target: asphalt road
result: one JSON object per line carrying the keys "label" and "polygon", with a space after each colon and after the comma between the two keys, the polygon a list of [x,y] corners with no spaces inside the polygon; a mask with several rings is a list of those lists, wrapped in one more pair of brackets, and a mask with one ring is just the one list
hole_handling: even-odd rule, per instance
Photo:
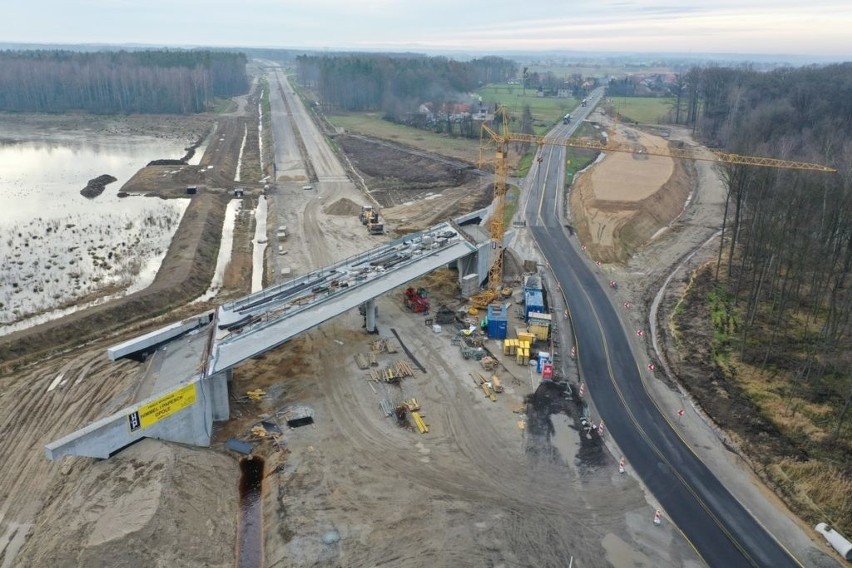
{"label": "asphalt road", "polygon": [[[629,343],[634,337],[628,337],[602,284],[601,278],[578,252],[560,222],[557,205],[564,175],[564,147],[544,147],[538,171],[532,171],[528,180],[529,193],[525,202],[525,218],[534,238],[548,262],[565,295],[576,336],[579,369],[608,431],[619,445],[630,465],[710,567],[728,567],[749,566],[772,567],[801,566],[730,493],[678,435],[647,393]],[[577,124],[577,120],[553,133],[564,136]],[[588,112],[595,106],[592,100],[584,111]]]}

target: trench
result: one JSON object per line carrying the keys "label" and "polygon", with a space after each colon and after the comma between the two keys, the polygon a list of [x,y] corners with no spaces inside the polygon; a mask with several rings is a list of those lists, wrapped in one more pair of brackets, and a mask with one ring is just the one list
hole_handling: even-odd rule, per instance
{"label": "trench", "polygon": [[239,486],[240,501],[239,506],[239,516],[237,533],[236,568],[262,568],[263,564],[262,494],[262,486],[265,462],[262,458],[251,456],[240,460],[241,476]]}

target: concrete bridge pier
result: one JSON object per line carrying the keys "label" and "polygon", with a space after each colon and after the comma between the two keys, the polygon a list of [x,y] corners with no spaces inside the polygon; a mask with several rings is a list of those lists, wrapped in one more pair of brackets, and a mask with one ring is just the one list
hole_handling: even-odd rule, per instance
{"label": "concrete bridge pier", "polygon": [[209,394],[210,394],[211,418],[214,421],[226,421],[230,418],[229,407],[229,391],[233,376],[232,367],[211,376],[207,379]]}
{"label": "concrete bridge pier", "polygon": [[367,332],[372,334],[377,332],[376,323],[376,319],[377,309],[374,298],[370,298],[365,304],[365,318],[366,328]]}

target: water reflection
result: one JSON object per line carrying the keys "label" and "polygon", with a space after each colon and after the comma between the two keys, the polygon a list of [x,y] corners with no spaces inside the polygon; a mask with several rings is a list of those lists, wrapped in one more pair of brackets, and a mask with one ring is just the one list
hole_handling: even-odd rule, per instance
{"label": "water reflection", "polygon": [[[106,289],[114,293],[132,286],[135,290],[147,285],[155,273],[150,264],[164,255],[188,202],[184,199],[168,201],[143,197],[118,198],[117,193],[123,184],[150,160],[161,158],[181,158],[186,144],[179,141],[140,137],[103,137],[93,140],[61,134],[47,138],[41,133],[23,134],[19,140],[4,139],[0,145],[0,260],[4,269],[0,274],[0,326],[38,313],[50,310]],[[119,178],[100,196],[92,200],[79,195],[86,182],[102,174],[109,174]],[[0,327],[0,334],[8,333],[11,329]]]}

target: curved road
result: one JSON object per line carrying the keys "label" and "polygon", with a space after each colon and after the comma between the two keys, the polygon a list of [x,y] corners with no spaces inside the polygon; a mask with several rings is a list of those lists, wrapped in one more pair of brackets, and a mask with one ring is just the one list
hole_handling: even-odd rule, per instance
{"label": "curved road", "polygon": [[[633,356],[628,338],[616,312],[599,279],[575,249],[562,227],[558,214],[559,192],[564,176],[565,153],[563,147],[543,147],[541,154],[542,159],[527,197],[524,215],[534,239],[547,260],[565,295],[577,341],[578,364],[607,428],[636,472],[708,565],[729,567],[754,566],[779,568],[802,566],[729,492],[679,436],[646,391],[638,364]],[[554,134],[567,136],[574,125],[558,127]],[[588,113],[596,101],[592,100],[588,109],[576,109]]]}

